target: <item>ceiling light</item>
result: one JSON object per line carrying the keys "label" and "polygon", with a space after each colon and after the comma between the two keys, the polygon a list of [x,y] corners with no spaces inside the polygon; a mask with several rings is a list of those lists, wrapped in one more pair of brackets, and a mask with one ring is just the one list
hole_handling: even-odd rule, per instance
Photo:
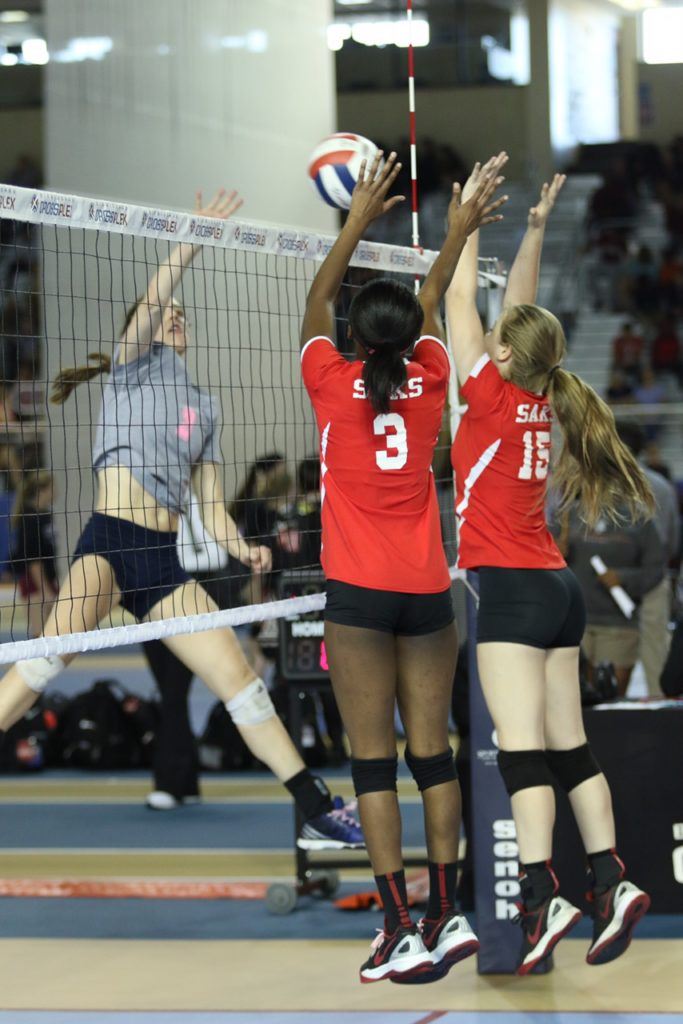
{"label": "ceiling light", "polygon": [[45,40],[41,38],[28,38],[22,44],[22,53],[24,60],[27,64],[38,65],[43,65],[48,63],[49,59],[49,54]]}
{"label": "ceiling light", "polygon": [[0,11],[0,22],[8,24],[13,23],[20,23],[28,21],[30,17],[28,12],[21,10],[7,10],[3,11]]}

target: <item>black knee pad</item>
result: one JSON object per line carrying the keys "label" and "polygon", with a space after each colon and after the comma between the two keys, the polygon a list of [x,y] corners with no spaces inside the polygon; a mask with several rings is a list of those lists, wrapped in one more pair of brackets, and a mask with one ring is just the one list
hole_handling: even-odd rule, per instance
{"label": "black knee pad", "polygon": [[507,791],[510,796],[523,789],[541,786],[552,786],[554,780],[548,764],[545,750],[504,751],[499,749],[498,758],[498,765]]}
{"label": "black knee pad", "polygon": [[601,773],[601,769],[588,743],[570,750],[546,750],[546,757],[551,771],[561,788],[568,793],[585,781]]}
{"label": "black knee pad", "polygon": [[351,771],[356,798],[372,792],[397,791],[397,775],[398,757],[379,759],[351,759]]}
{"label": "black knee pad", "polygon": [[457,773],[453,753],[450,748],[440,754],[424,758],[414,757],[407,747],[404,755],[406,764],[414,778],[420,792],[437,785],[457,780]]}

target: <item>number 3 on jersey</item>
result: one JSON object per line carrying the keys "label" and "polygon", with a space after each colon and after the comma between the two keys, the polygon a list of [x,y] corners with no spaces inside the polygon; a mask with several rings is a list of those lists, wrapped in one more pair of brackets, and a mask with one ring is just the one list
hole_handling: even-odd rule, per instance
{"label": "number 3 on jersey", "polygon": [[524,451],[523,462],[518,474],[518,478],[524,480],[531,480],[533,474],[537,480],[546,479],[548,474],[551,436],[549,431],[525,431],[523,437]]}
{"label": "number 3 on jersey", "polygon": [[376,450],[376,464],[382,470],[397,470],[403,468],[406,464],[408,456],[408,448],[407,433],[404,419],[399,413],[379,414],[375,419],[373,424],[374,434],[378,436],[384,436],[386,440],[385,450]]}

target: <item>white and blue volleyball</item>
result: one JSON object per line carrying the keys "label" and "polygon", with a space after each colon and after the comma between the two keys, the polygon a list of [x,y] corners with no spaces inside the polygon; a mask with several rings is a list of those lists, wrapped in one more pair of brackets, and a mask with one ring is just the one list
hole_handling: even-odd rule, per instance
{"label": "white and blue volleyball", "polygon": [[353,133],[340,132],[327,137],[315,148],[309,160],[308,173],[311,180],[318,193],[325,203],[337,209],[349,209],[352,192],[357,182],[363,160],[367,160],[369,166],[378,152],[378,147],[368,139]]}

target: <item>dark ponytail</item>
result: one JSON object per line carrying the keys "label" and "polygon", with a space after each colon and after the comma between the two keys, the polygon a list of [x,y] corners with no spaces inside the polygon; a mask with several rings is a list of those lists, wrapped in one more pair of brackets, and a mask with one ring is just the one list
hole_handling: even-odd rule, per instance
{"label": "dark ponytail", "polygon": [[404,283],[380,277],[370,282],[358,291],[351,304],[349,312],[349,324],[352,336],[367,353],[363,376],[367,395],[376,412],[385,414],[389,411],[391,398],[394,392],[407,383],[407,373],[403,356],[419,336],[423,321],[423,311],[413,291]]}
{"label": "dark ponytail", "polygon": [[386,344],[378,348],[369,354],[364,366],[363,378],[367,395],[375,411],[384,414],[389,412],[391,398],[395,391],[407,383],[407,373],[402,353],[397,347]]}

